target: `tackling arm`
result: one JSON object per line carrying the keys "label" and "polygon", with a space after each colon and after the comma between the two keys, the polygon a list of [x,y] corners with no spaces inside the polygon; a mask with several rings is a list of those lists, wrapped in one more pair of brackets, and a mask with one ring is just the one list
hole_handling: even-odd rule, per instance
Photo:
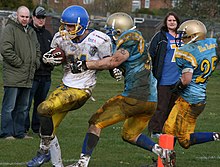
{"label": "tackling arm", "polygon": [[71,69],[72,73],[79,73],[85,71],[89,69],[94,70],[103,70],[112,69],[119,66],[121,64],[129,58],[129,52],[126,50],[122,48],[118,50],[117,50],[115,54],[113,56],[104,58],[100,60],[93,60],[89,61],[81,60],[74,60],[71,65]]}
{"label": "tackling arm", "polygon": [[118,50],[117,50],[113,56],[109,57],[107,57],[101,60],[91,61],[87,61],[86,64],[87,68],[90,69],[98,70],[105,69],[112,69],[119,66],[121,64],[128,59],[129,55],[129,52],[126,50],[122,48]]}

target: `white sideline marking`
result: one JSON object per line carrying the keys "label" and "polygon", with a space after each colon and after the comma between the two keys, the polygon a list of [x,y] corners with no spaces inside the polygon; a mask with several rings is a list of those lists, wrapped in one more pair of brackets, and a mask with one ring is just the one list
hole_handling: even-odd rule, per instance
{"label": "white sideline marking", "polygon": [[207,156],[203,156],[199,157],[195,157],[198,159],[203,160],[209,160],[220,159],[220,156],[211,156],[205,157]]}
{"label": "white sideline marking", "polygon": [[[16,166],[14,165],[18,166],[22,166],[26,165],[27,162],[16,162],[12,163],[6,162],[0,162],[0,166]],[[79,159],[73,159],[65,160],[64,158],[63,162],[75,162]]]}
{"label": "white sideline marking", "polygon": [[[28,162],[16,162],[12,163],[6,162],[0,162],[0,166],[16,166],[14,165],[19,166],[27,165],[25,164]],[[211,156],[205,157],[207,156],[203,156],[199,157],[196,157],[196,159],[205,160],[209,160],[220,159],[220,156]],[[64,158],[63,162],[75,162],[79,159],[73,159],[65,160]]]}

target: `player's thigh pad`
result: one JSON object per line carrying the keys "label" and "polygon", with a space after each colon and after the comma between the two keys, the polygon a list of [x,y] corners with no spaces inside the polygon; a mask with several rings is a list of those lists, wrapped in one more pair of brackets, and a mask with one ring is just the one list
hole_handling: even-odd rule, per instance
{"label": "player's thigh pad", "polygon": [[94,124],[95,125],[99,128],[103,128],[116,123],[123,121],[128,118],[137,115],[146,113],[145,114],[152,116],[155,110],[155,106],[157,105],[154,105],[153,109],[149,109],[147,105],[147,102],[139,101],[135,99],[126,97],[119,95],[110,99],[99,109],[97,111],[91,118],[89,121],[90,124]]}
{"label": "player's thigh pad", "polygon": [[52,116],[56,113],[68,112],[66,111],[74,110],[79,108],[89,99],[91,95],[86,91],[82,89],[71,88],[67,87],[59,87],[49,96],[47,100],[41,103],[38,107],[38,113],[42,115],[48,116]]}

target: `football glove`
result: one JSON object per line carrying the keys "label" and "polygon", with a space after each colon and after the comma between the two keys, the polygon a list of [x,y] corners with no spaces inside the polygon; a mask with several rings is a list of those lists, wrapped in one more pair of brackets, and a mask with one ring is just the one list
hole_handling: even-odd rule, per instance
{"label": "football glove", "polygon": [[120,68],[121,69],[117,68],[113,68],[115,69],[110,69],[109,71],[111,76],[117,80],[115,81],[120,81],[122,79],[123,73],[122,69]]}
{"label": "football glove", "polygon": [[56,57],[58,56],[62,53],[61,52],[57,52],[53,54],[52,52],[56,49],[54,48],[52,49],[51,49],[43,55],[42,59],[45,64],[50,64],[55,66],[58,65],[62,64],[62,59],[64,58],[60,57]]}
{"label": "football glove", "polygon": [[77,60],[79,59],[75,60],[70,64],[71,71],[73,74],[78,73],[84,72],[84,71],[88,70],[88,68],[86,64],[86,61],[84,60]]}
{"label": "football glove", "polygon": [[114,68],[113,71],[113,77],[117,80],[115,81],[120,81],[122,78],[122,71],[120,69],[116,68]]}
{"label": "football glove", "polygon": [[176,83],[174,88],[172,89],[171,90],[172,93],[179,94],[185,89],[187,88],[187,85],[183,85],[182,81],[181,80],[180,78]]}

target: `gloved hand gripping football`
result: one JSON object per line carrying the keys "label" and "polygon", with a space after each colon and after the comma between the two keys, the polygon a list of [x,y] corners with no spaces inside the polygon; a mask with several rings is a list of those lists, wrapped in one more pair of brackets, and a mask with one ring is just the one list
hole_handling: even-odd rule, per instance
{"label": "gloved hand gripping football", "polygon": [[50,64],[56,66],[62,64],[62,63],[65,59],[65,55],[64,51],[59,48],[55,48],[51,49],[47,52],[44,54],[42,59],[45,64]]}

